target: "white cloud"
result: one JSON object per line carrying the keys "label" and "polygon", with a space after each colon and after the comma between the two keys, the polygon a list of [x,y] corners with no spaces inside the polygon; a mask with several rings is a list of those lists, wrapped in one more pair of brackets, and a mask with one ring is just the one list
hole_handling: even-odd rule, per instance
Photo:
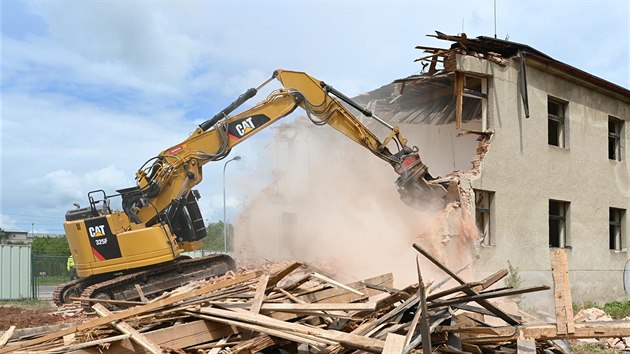
{"label": "white cloud", "polygon": [[17,225],[17,221],[13,219],[7,215],[3,214],[0,214],[0,228],[1,228],[6,231],[20,231],[20,229]]}
{"label": "white cloud", "polygon": [[[2,40],[1,198],[4,215],[23,214],[31,215],[58,216],[60,226],[68,203],[86,200],[85,192],[97,188],[114,189],[132,186],[134,172],[144,161],[187,137],[198,122],[212,116],[248,88],[263,82],[277,68],[305,71],[350,95],[370,90],[397,78],[418,72],[421,67],[412,60],[422,55],[414,45],[448,47],[450,43],[424,36],[438,30],[452,35],[463,30],[471,36],[493,35],[493,3],[486,1],[402,2],[182,2],[126,2],[112,1],[67,3],[34,1],[26,3],[30,21],[11,20],[5,26],[28,26],[39,21],[37,30],[20,29],[20,37],[3,25]],[[576,67],[628,87],[628,2],[498,1],[498,36],[527,44]],[[230,168],[232,180],[249,193],[257,192],[269,176],[253,175],[259,168],[271,168],[264,146],[270,134],[269,130],[239,146],[233,153],[242,154],[244,160]],[[221,183],[223,162],[207,164],[200,186],[208,218],[222,215]],[[230,212],[239,208],[237,202],[247,197],[231,188]],[[8,8],[3,17],[24,16]],[[28,223],[16,216],[18,226]],[[252,103],[265,97],[263,92]]]}

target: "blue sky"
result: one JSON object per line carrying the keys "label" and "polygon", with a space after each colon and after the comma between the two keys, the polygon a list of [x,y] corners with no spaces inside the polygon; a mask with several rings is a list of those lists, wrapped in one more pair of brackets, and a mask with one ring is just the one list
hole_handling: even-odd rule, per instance
{"label": "blue sky", "polygon": [[[469,36],[494,35],[493,1],[313,1],[6,1],[1,2],[1,141],[0,228],[41,232],[62,232],[63,215],[76,202],[86,204],[86,192],[102,188],[109,192],[132,185],[134,173],[147,159],[188,136],[200,122],[212,116],[243,91],[264,81],[277,67],[305,71],[352,96],[420,71],[420,65],[412,61],[422,55],[415,45],[446,47],[451,44],[425,36],[436,30],[451,34],[466,32]],[[497,37],[530,45],[556,59],[628,88],[630,65],[628,55],[630,6],[628,1],[497,1]],[[271,155],[268,148],[273,131],[269,130],[237,147],[232,155],[240,154],[244,159],[228,165],[228,209],[232,216],[267,182]],[[208,221],[222,219],[222,162],[206,165],[204,181],[200,184],[201,206]]]}

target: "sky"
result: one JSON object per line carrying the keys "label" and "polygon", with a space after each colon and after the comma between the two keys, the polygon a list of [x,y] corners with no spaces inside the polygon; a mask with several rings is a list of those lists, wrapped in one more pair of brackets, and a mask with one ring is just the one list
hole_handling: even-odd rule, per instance
{"label": "sky", "polygon": [[[495,35],[494,5],[492,1],[72,1],[2,1],[1,5],[0,229],[41,233],[63,233],[64,213],[76,203],[86,206],[88,191],[102,189],[109,193],[134,185],[134,172],[147,160],[187,137],[197,126],[233,101],[240,93],[265,81],[276,68],[305,71],[351,96],[375,89],[396,79],[419,73],[422,66],[412,61],[423,55],[415,46],[449,47],[450,43],[425,36],[437,30],[449,34],[466,33],[470,37]],[[496,36],[529,45],[561,61],[626,88],[630,86],[629,37],[629,0],[535,1],[496,1]],[[238,146],[230,155],[243,157],[227,166],[225,184],[228,217],[230,221],[256,192],[256,188],[238,188],[243,185],[264,187],[269,181],[271,128]],[[200,206],[207,222],[223,220],[223,160],[205,165],[204,179],[198,187],[201,194]],[[259,94],[251,103],[265,98]]]}

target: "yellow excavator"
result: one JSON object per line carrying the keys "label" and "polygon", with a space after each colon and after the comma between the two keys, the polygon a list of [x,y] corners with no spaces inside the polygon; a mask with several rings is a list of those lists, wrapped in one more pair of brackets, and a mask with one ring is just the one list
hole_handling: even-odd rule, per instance
{"label": "yellow excavator", "polygon": [[[202,181],[202,165],[225,158],[233,147],[301,107],[312,122],[318,125],[329,125],[391,165],[399,176],[396,182],[403,201],[414,206],[428,200],[441,200],[446,193],[445,188],[432,178],[419,156],[417,148],[409,146],[397,127],[392,126],[329,85],[302,72],[278,70],[270,78],[258,87],[249,89],[227,107],[210,119],[204,122],[184,141],[165,150],[145,163],[136,173],[136,186],[119,190],[117,195],[107,195],[102,189],[88,193],[89,206],[67,211],[64,227],[79,278],[56,287],[53,298],[58,305],[69,302],[73,298],[80,298],[87,309],[95,299],[110,299],[122,303],[155,296],[192,280],[221,275],[235,268],[235,261],[227,255],[217,254],[193,259],[183,256],[183,252],[200,249],[207,232],[197,201],[201,197],[193,187]],[[231,112],[256,95],[259,90],[274,79],[278,80],[283,88],[275,90],[265,99],[241,113],[230,116]],[[348,106],[388,128],[389,134],[382,142],[353,114]],[[110,200],[114,197],[122,197],[122,211],[110,209]],[[387,145],[395,145],[398,150],[393,154]]]}

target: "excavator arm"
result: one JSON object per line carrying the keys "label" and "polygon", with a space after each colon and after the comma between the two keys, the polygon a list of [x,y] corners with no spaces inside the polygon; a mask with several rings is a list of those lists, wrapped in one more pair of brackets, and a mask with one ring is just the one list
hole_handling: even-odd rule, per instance
{"label": "excavator arm", "polygon": [[[393,127],[332,87],[302,72],[277,70],[270,79],[257,88],[250,89],[217,115],[201,124],[190,137],[180,143],[165,150],[136,173],[138,187],[123,191],[123,207],[130,219],[137,223],[155,223],[160,213],[175,214],[193,187],[202,180],[202,165],[226,157],[234,146],[294,111],[297,107],[301,107],[313,123],[320,125],[329,125],[391,165],[399,175],[397,186],[405,203],[416,206],[427,200],[440,200],[446,192],[442,186],[434,182],[420,158],[416,147],[409,146],[397,127]],[[277,79],[284,87],[274,91],[265,99],[254,106],[236,115],[228,115],[255,95],[259,90],[273,79]],[[343,105],[340,100],[365,115],[374,119],[388,128],[390,133],[382,142],[363,123]],[[399,151],[392,153],[387,146],[393,140]]]}
{"label": "excavator arm", "polygon": [[[410,147],[399,131],[327,84],[301,72],[277,70],[270,79],[257,88],[248,90],[222,111],[202,124],[184,141],[165,150],[145,163],[136,174],[136,186],[117,191],[122,198],[122,211],[109,209],[109,197],[101,189],[88,194],[90,206],[67,211],[64,228],[80,279],[58,286],[53,297],[57,304],[67,303],[71,297],[136,300],[139,283],[145,295],[156,296],[182,282],[220,275],[236,267],[234,262],[228,255],[214,255],[185,261],[182,252],[199,249],[206,234],[203,217],[197,203],[199,196],[193,188],[202,180],[202,165],[225,158],[233,147],[291,113],[298,107],[302,108],[313,123],[320,125],[329,125],[392,166],[398,174],[397,187],[404,201],[413,206],[443,201],[446,190],[430,176],[415,147]],[[265,85],[275,79],[282,83],[282,88],[274,91],[264,100],[238,114],[230,114],[252,97]],[[389,129],[389,135],[381,142],[346,106],[354,108],[367,117],[372,118]],[[88,309],[91,304],[89,300],[83,303]],[[388,146],[397,146],[393,153]]]}

